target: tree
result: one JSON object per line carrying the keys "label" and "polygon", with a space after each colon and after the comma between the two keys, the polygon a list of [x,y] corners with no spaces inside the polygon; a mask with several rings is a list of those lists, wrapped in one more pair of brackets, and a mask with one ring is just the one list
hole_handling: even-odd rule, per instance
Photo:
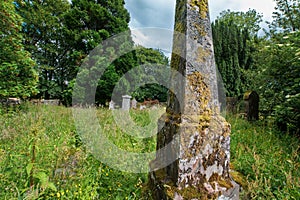
{"label": "tree", "polygon": [[29,97],[37,93],[37,87],[38,77],[36,72],[34,68],[36,63],[31,59],[30,55],[24,48],[23,43],[22,45],[23,38],[20,32],[21,29],[22,19],[15,11],[14,5],[12,0],[8,0],[10,1],[5,1],[0,4],[0,13],[1,17],[0,28],[0,49],[1,47],[0,56],[0,98],[14,97],[18,97],[24,99]]}
{"label": "tree", "polygon": [[[16,8],[20,14],[24,17],[23,32],[26,39],[25,43],[28,51],[32,52],[33,58],[37,61],[40,77],[40,85],[41,95],[45,98],[58,98],[63,99],[66,104],[71,102],[70,91],[75,84],[66,85],[66,83],[73,83],[78,73],[83,60],[90,52],[108,38],[128,30],[129,14],[124,6],[124,0],[102,1],[104,0],[74,0],[70,2],[66,0],[52,0],[44,1],[34,0],[30,1],[26,0],[17,0]],[[134,66],[134,55],[130,53],[121,57],[114,61],[112,69],[120,76]],[[133,46],[133,43],[129,33],[127,39],[124,45]],[[82,74],[90,74],[91,72],[82,72]],[[115,48],[123,48],[116,44]],[[108,82],[112,81],[109,77]],[[106,86],[112,85],[105,83]],[[107,78],[110,76],[103,76]]]}
{"label": "tree", "polygon": [[270,22],[270,28],[274,34],[275,31],[276,32],[281,31],[285,32],[296,31],[300,29],[300,4],[299,0],[275,0],[276,3],[275,12],[273,12],[273,20],[271,24]]}
{"label": "tree", "polygon": [[256,48],[258,49],[253,56],[254,58],[255,71],[251,74],[253,86],[260,94],[260,110],[264,115],[269,117],[274,120],[276,124],[282,131],[299,134],[300,109],[300,87],[299,83],[300,79],[299,75],[300,73],[300,54],[299,5],[299,1],[289,0],[276,0],[275,12],[273,14],[273,21],[270,25],[270,32],[269,37],[260,39],[258,43],[256,43]]}
{"label": "tree", "polygon": [[169,84],[170,71],[168,67],[169,63],[168,57],[167,57],[158,49],[147,48],[140,46],[138,46],[136,52],[138,66],[143,66],[142,70],[139,76],[135,77],[140,81],[141,80],[146,83],[147,81],[151,82],[152,79],[157,84],[148,84],[144,85],[133,92],[133,96],[139,101],[142,101],[149,98],[152,99],[157,99],[162,102],[165,102],[167,99],[168,88],[165,87]]}
{"label": "tree", "polygon": [[261,97],[260,106],[261,112],[265,114],[273,117],[276,123],[281,130],[299,134],[300,108],[300,75],[300,31],[289,33],[278,33],[269,40],[263,41],[260,44],[259,50],[255,57],[255,65],[257,65],[257,69],[252,76],[254,80],[256,90],[259,92]]}
{"label": "tree", "polygon": [[[136,59],[133,52],[127,52],[124,50],[133,49],[134,44],[131,37],[128,25],[130,19],[129,14],[125,8],[123,0],[104,1],[80,0],[74,0],[71,5],[71,9],[66,13],[65,18],[66,26],[68,30],[72,30],[69,37],[72,41],[71,46],[85,58],[94,48],[106,52],[106,53],[100,52],[99,55],[91,55],[89,59],[93,64],[84,68],[79,69],[77,77],[80,76],[81,81],[76,81],[77,83],[76,87],[85,88],[84,96],[89,97],[93,96],[91,88],[97,87],[96,92],[95,99],[88,98],[81,100],[89,104],[95,100],[97,104],[103,104],[110,99],[115,85],[121,76],[136,65]],[[92,77],[96,74],[100,74],[101,68],[106,68],[99,81],[95,82],[90,79],[97,80],[101,77]],[[109,43],[109,50],[101,48],[105,43]],[[118,36],[119,41],[114,41],[113,37]],[[90,84],[84,84],[85,81]]]}
{"label": "tree", "polygon": [[229,10],[229,9],[225,11],[224,12],[223,10],[217,18],[217,20],[218,20],[222,21],[228,24],[232,22],[236,25],[239,30],[243,30],[247,29],[251,36],[256,36],[258,32],[261,28],[259,24],[262,22],[262,14],[256,13],[258,12],[254,9],[250,9],[246,12],[235,12]]}
{"label": "tree", "polygon": [[[254,50],[252,43],[257,37],[254,31],[258,31],[260,29],[255,28],[259,21],[260,16],[257,16],[255,11],[249,11],[245,14],[241,12],[233,12],[227,11],[222,13],[220,17],[212,23],[212,27],[216,64],[223,80],[226,91],[226,96],[239,96],[245,92],[248,88],[250,84],[249,79],[247,76],[247,72],[253,68],[253,63],[252,54]],[[252,36],[249,32],[247,27],[244,27],[247,20],[251,25],[248,26],[252,29]],[[257,18],[250,20],[250,19],[253,14]]]}
{"label": "tree", "polygon": [[49,0],[45,1],[35,0],[16,0],[16,8],[18,12],[23,18],[22,30],[24,37],[24,46],[32,55],[38,66],[39,80],[39,88],[40,92],[39,97],[43,97],[47,99],[52,98],[60,98],[65,86],[65,81],[69,80],[69,77],[73,70],[72,69],[74,62],[71,61],[74,56],[74,53],[69,45],[70,40],[67,36],[68,32],[65,28],[63,18],[64,14],[69,8],[69,2],[66,0]]}

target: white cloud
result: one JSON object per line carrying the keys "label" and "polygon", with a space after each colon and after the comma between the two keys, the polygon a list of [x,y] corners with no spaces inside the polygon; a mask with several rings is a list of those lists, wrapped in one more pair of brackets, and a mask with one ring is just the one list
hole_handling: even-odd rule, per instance
{"label": "white cloud", "polygon": [[[170,47],[172,43],[171,39],[165,41],[160,37],[161,32],[157,31],[152,31],[138,30],[138,28],[154,27],[172,30],[174,25],[175,3],[176,0],[125,0],[125,6],[131,14],[130,29],[136,29],[134,39],[138,44],[150,46],[158,46],[156,48],[165,48],[167,42],[169,42],[168,46]],[[229,9],[232,11],[242,11],[247,12],[250,8],[255,10],[264,16],[263,20],[271,21],[272,15],[275,5],[274,0],[209,0],[210,14],[212,20],[216,19],[220,12]],[[265,22],[260,26],[266,27]],[[162,38],[168,38],[167,36]]]}
{"label": "white cloud", "polygon": [[131,31],[132,33],[132,37],[135,43],[135,44],[140,45],[151,48],[163,50],[165,52],[171,52],[172,37],[173,33],[174,32],[169,29],[155,28],[138,28],[136,29],[132,29]]}

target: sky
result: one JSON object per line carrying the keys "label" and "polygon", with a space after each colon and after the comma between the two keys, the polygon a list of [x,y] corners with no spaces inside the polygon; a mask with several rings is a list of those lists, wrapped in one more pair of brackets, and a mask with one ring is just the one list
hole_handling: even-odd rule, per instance
{"label": "sky", "polygon": [[[130,14],[131,20],[129,24],[132,31],[133,39],[136,43],[142,45],[146,47],[158,48],[162,50],[167,53],[169,52],[171,47],[172,41],[172,32],[174,24],[175,0],[125,0],[125,6]],[[241,11],[245,12],[250,9],[255,9],[258,13],[263,14],[263,21],[271,21],[272,17],[272,13],[274,10],[275,4],[273,0],[209,0],[209,5],[210,15],[211,21],[215,20],[219,13],[225,10],[229,9],[232,11]],[[266,27],[266,23],[262,23],[261,26]]]}

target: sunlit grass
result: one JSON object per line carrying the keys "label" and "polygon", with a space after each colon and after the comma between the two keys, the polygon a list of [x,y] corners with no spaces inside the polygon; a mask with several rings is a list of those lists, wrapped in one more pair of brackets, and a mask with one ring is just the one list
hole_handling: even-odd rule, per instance
{"label": "sunlit grass", "polygon": [[[4,113],[0,115],[0,199],[141,199],[142,186],[147,180],[147,173],[139,174],[123,172],[110,167],[96,159],[81,141],[81,137],[77,132],[72,114],[71,108],[52,106],[30,106],[26,109],[16,112]],[[231,148],[231,161],[236,171],[242,174],[244,189],[242,197],[253,199],[300,199],[299,140],[291,136],[276,131],[272,128],[272,124],[266,124],[262,122],[253,123],[234,117],[229,117],[229,121],[232,125]],[[103,133],[119,148],[132,152],[150,152],[155,150],[155,136],[143,139],[135,136],[145,133],[138,132],[126,133],[126,127],[119,126],[110,110],[104,109],[98,109],[96,113]],[[165,111],[161,109],[152,113],[147,111],[131,111],[129,114],[136,125],[140,127],[147,132],[152,126],[156,125],[156,119]],[[153,115],[156,118],[152,124]]]}
{"label": "sunlit grass", "polygon": [[230,117],[229,120],[232,126],[231,147],[231,161],[235,169],[246,177],[247,181],[247,189],[246,193],[250,199],[300,199],[300,168],[299,170],[300,160],[299,154],[300,148],[298,138],[276,131],[272,126],[272,124],[266,124],[263,122],[257,122],[251,123],[235,117]]}

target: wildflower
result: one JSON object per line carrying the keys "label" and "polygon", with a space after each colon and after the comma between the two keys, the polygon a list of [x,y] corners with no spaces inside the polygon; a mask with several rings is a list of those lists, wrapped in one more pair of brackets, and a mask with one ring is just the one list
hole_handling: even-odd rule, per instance
{"label": "wildflower", "polygon": [[57,198],[60,198],[60,194],[61,193],[57,192]]}

